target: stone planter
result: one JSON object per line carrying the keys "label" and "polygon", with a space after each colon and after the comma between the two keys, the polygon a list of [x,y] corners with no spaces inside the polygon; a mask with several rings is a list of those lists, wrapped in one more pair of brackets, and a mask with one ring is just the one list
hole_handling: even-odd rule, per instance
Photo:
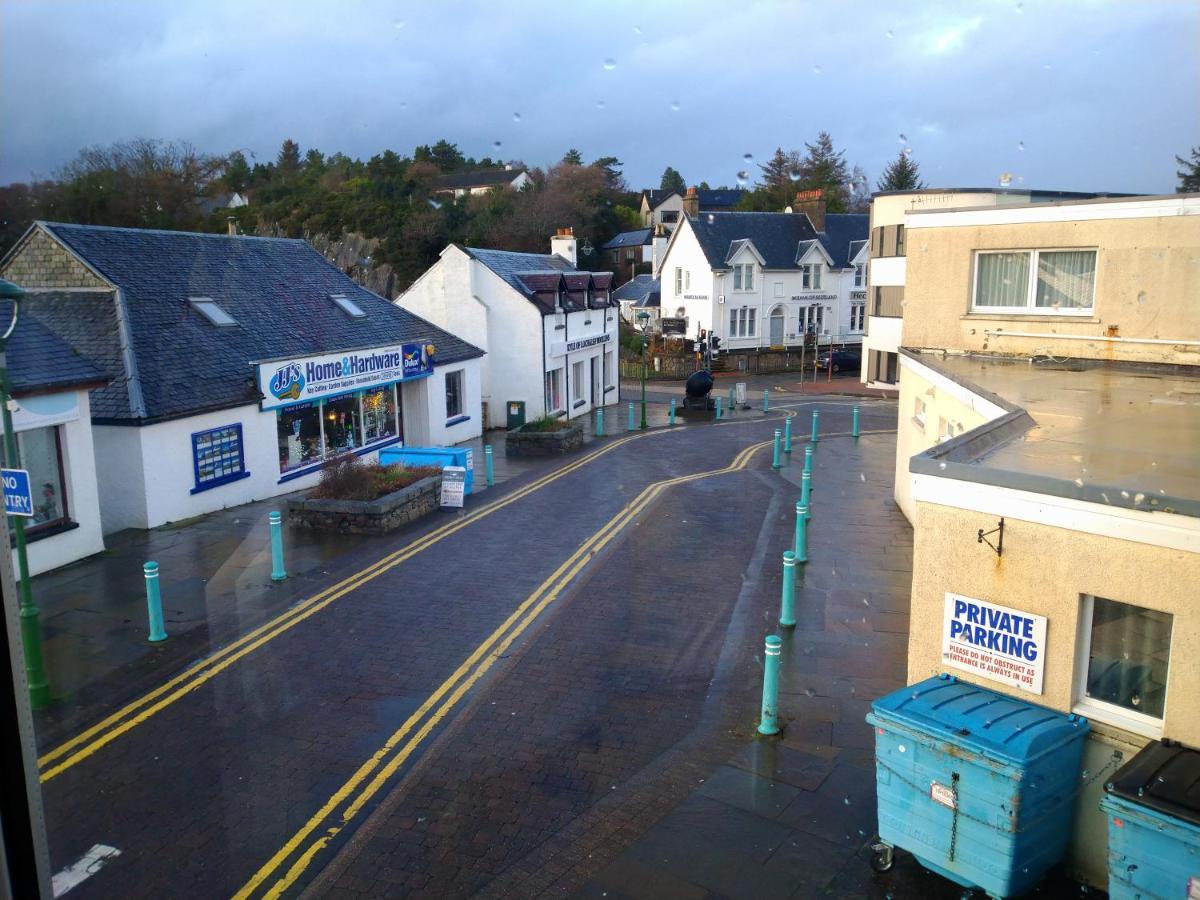
{"label": "stone planter", "polygon": [[505,457],[526,457],[563,455],[581,449],[583,445],[583,428],[582,421],[576,421],[562,429],[554,431],[526,431],[525,426],[506,432]]}
{"label": "stone planter", "polygon": [[288,501],[288,521],[291,526],[358,534],[384,534],[440,508],[441,474],[415,482],[400,490],[371,501],[362,501],[309,498]]}

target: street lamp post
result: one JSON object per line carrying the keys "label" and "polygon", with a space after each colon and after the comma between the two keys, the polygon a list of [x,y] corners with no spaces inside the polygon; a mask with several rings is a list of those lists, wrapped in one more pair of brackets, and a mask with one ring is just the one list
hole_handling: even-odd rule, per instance
{"label": "street lamp post", "polygon": [[641,416],[640,429],[644,430],[648,428],[646,413],[646,384],[647,374],[646,343],[646,326],[651,314],[643,310],[637,313],[637,317],[641,323],[642,330],[641,335],[642,370],[641,385]]}
{"label": "street lamp post", "polygon": [[[49,687],[44,672],[38,607],[34,605],[30,583],[26,546],[25,525],[23,517],[14,515],[11,520],[15,537],[19,583],[19,620],[31,707],[35,709],[45,708],[49,699]],[[12,303],[12,317],[7,329],[0,338],[0,405],[4,434],[5,464],[16,469],[19,464],[16,439],[13,425],[11,403],[11,388],[6,357],[6,342],[16,327],[19,311],[19,302],[25,293],[19,286],[0,278],[0,300],[6,300]]]}

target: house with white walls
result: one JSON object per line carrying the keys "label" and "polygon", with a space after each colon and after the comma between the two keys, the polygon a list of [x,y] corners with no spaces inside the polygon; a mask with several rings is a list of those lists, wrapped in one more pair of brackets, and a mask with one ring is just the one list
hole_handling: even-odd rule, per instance
{"label": "house with white walls", "polygon": [[822,200],[810,200],[798,205],[796,212],[688,212],[672,234],[660,267],[662,316],[686,320],[686,335],[698,340],[716,334],[724,351],[790,350],[804,346],[860,344],[864,325],[868,216],[855,214],[826,214]]}
{"label": "house with white walls", "polygon": [[448,173],[439,179],[434,189],[435,193],[452,195],[456,199],[466,196],[486,194],[495,189],[505,189],[520,190],[534,183],[526,170],[508,165],[501,168]]}
{"label": "house with white walls", "polygon": [[375,459],[378,450],[391,445],[452,445],[481,434],[480,361],[483,351],[359,286],[304,241],[36,222],[0,262],[0,274],[27,290],[21,308],[95,363],[108,381],[77,408],[91,419],[102,533],[129,528],[146,528],[316,485],[325,461],[347,454]]}
{"label": "house with white walls", "polygon": [[527,421],[548,415],[568,418],[589,415],[594,409],[618,403],[618,307],[611,295],[612,274],[577,270],[577,243],[571,228],[563,228],[552,238],[550,254],[523,253],[448,245],[438,260],[395,301],[397,305],[435,323],[486,351],[481,367],[481,392],[487,428],[506,427],[511,410],[520,410]]}
{"label": "house with white walls", "polygon": [[747,192],[741,189],[714,189],[690,187],[683,191],[646,189],[642,191],[639,209],[645,227],[652,229],[662,227],[669,231],[673,230],[685,213],[685,201],[694,200],[700,212],[721,212],[734,210]]}

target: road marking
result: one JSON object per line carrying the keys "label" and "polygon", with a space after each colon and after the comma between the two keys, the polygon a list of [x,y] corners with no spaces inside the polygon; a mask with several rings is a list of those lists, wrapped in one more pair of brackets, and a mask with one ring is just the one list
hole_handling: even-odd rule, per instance
{"label": "road marking", "polygon": [[[421,743],[516,640],[573,581],[589,562],[663,491],[670,486],[743,470],[757,451],[773,444],[766,440],[743,449],[726,468],[680,476],[651,484],[581,545],[507,617],[386,741],[257,872],[234,896],[234,900],[250,898],[324,824],[324,832],[311,842],[262,896],[276,899],[304,873],[312,861],[404,764]],[[398,751],[397,746],[440,701],[440,705]],[[349,800],[339,816],[335,812]]]}
{"label": "road marking", "polygon": [[52,876],[52,889],[54,898],[58,898],[80,884],[100,869],[106,861],[120,855],[120,850],[107,845],[95,844],[79,860]]}
{"label": "road marking", "polygon": [[[623,436],[513,492],[438,528],[374,562],[274,617],[63,743],[39,758],[41,784],[48,782],[204,684],[239,660],[364,584],[469,525],[533,493],[634,440],[652,435],[672,433],[669,428]],[[753,424],[756,420],[720,424]]]}

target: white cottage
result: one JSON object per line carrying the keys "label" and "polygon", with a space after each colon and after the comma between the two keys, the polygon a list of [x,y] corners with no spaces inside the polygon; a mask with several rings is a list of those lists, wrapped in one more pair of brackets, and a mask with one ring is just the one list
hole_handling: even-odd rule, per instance
{"label": "white cottage", "polygon": [[610,293],[613,274],[582,271],[576,268],[576,239],[568,227],[552,237],[550,255],[447,246],[438,261],[396,300],[396,304],[464,338],[487,352],[482,362],[481,388],[487,428],[506,427],[510,409],[521,408],[527,421],[546,415],[574,418],[618,401],[618,309]]}

